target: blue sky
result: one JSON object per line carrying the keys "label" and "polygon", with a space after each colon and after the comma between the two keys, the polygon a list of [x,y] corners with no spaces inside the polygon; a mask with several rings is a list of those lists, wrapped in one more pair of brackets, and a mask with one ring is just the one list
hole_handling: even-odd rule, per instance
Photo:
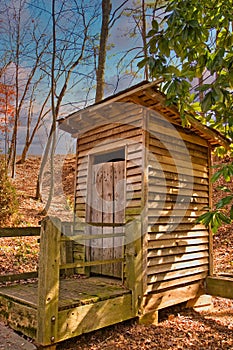
{"label": "blue sky", "polygon": [[[135,21],[132,17],[122,16],[115,24],[110,32],[109,41],[111,48],[107,53],[106,68],[106,83],[105,96],[107,96],[124,89],[131,85],[135,84],[144,78],[142,72],[138,73],[137,77],[131,73],[137,72],[137,60],[126,68],[123,66],[131,61],[135,54],[139,52],[141,41],[140,37],[131,35],[132,29],[135,25]],[[50,3],[46,0],[26,0],[24,9],[21,15],[21,22],[22,28],[33,27],[37,20],[37,15],[40,19],[36,35],[42,34],[46,43],[46,38],[51,34],[50,7]],[[84,66],[79,68],[79,71],[73,75],[71,81],[72,89],[68,89],[67,93],[63,101],[64,107],[61,108],[60,115],[63,116],[85,106],[83,102],[86,98],[87,86],[87,82],[81,80],[83,74],[90,74],[91,68],[89,62],[85,62]],[[20,81],[23,85],[27,79],[30,72],[30,57],[35,53],[35,46],[31,43],[28,34],[23,34],[22,42],[23,52],[25,52],[24,60],[21,60],[20,67],[21,71],[20,76]],[[4,44],[9,45],[12,39],[11,43],[14,47],[14,21],[10,24],[11,28],[7,28],[6,11],[0,15],[4,25],[0,30],[0,54],[3,58],[5,48]],[[73,36],[69,36],[67,32],[58,32],[58,40],[68,39],[67,40],[73,41],[70,52],[66,53],[65,60],[69,60],[69,56],[73,54],[72,47],[79,51],[78,40],[82,38],[82,21],[80,18],[80,31]],[[29,105],[25,102],[19,128],[20,132],[18,140],[18,152],[21,152],[25,137],[26,111]],[[30,153],[40,153],[45,143],[46,138],[45,127],[42,126],[36,138],[33,147],[30,149]],[[34,111],[35,115],[40,108],[50,84],[48,76],[46,83],[38,90],[34,107]],[[14,12],[21,0],[1,0],[3,6],[8,5],[8,14],[12,16]],[[100,30],[101,18],[94,17],[90,29],[90,34],[98,34]],[[76,21],[78,26],[78,19],[69,17],[69,11],[63,16],[62,21],[65,28]],[[85,14],[85,16],[90,13],[90,16],[96,15],[98,11],[101,12],[101,1],[96,1],[97,6],[94,12],[92,6]],[[116,68],[119,60],[129,48],[130,52],[125,58],[124,63],[121,67],[122,71]],[[119,6],[120,0],[113,0],[113,4],[112,13]],[[89,103],[93,103],[94,94],[94,90],[88,95]],[[133,6],[133,0],[129,0],[125,6],[129,8]],[[62,78],[58,81],[57,89],[58,93],[63,81]],[[48,55],[48,70],[52,58]],[[61,1],[57,0],[57,9],[61,5]],[[65,1],[67,11],[69,1]],[[81,3],[88,4],[87,0]],[[81,82],[78,84],[79,76]],[[7,31],[11,32],[10,37]],[[42,72],[38,71],[37,76]],[[7,42],[9,36],[11,39]],[[47,121],[44,126],[48,125]],[[31,17],[33,13],[35,17]],[[8,52],[10,52],[10,45]]]}

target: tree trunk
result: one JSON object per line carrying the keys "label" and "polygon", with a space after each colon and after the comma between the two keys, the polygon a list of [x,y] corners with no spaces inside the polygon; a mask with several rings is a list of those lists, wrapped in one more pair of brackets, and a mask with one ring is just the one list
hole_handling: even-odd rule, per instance
{"label": "tree trunk", "polygon": [[98,65],[96,75],[96,79],[97,83],[96,90],[95,102],[98,102],[102,100],[104,93],[104,77],[106,58],[107,45],[107,41],[109,33],[109,21],[111,9],[112,5],[110,0],[102,0],[102,23],[101,27],[100,44],[99,48]]}
{"label": "tree trunk", "polygon": [[39,172],[37,180],[36,193],[36,199],[43,201],[42,200],[42,195],[41,197],[42,187],[42,180],[46,163],[48,159],[49,156],[50,146],[51,148],[53,129],[53,125],[51,125],[51,127],[48,139],[46,145],[45,150],[42,156]]}
{"label": "tree trunk", "polygon": [[54,190],[54,181],[53,177],[54,173],[54,163],[53,165],[54,158],[56,138],[56,121],[57,117],[55,103],[55,70],[56,48],[56,27],[55,8],[55,4],[56,0],[52,0],[52,19],[53,29],[52,27],[53,34],[52,38],[53,44],[52,58],[51,67],[51,97],[52,119],[52,123],[50,131],[49,138],[47,142],[45,151],[43,155],[38,178],[37,183],[37,189],[36,198],[41,199],[41,181],[44,171],[45,165],[47,161],[49,153],[51,147],[50,160],[50,188],[48,197],[47,202],[44,209],[42,213],[46,215],[51,203]]}
{"label": "tree trunk", "polygon": [[17,164],[21,164],[25,163],[28,151],[30,146],[29,142],[26,142],[23,149],[21,156],[21,158],[17,163]]}
{"label": "tree trunk", "polygon": [[[146,31],[147,31],[146,24],[146,13],[145,4],[145,0],[142,0],[142,36],[143,44],[144,58],[146,58],[148,57],[147,48]],[[148,80],[149,76],[148,70],[148,66],[146,63],[145,68],[145,79]]]}
{"label": "tree trunk", "polygon": [[13,178],[15,177],[16,165],[16,157],[17,153],[16,150],[17,146],[18,128],[20,110],[19,101],[19,72],[20,50],[20,41],[21,19],[21,8],[19,8],[19,12],[17,22],[17,32],[16,53],[16,65],[15,63],[16,69],[15,74],[16,94],[16,98],[15,105],[16,103],[15,113],[15,117],[13,130],[11,142],[9,152],[8,161],[7,163],[8,169],[11,165],[11,177]]}

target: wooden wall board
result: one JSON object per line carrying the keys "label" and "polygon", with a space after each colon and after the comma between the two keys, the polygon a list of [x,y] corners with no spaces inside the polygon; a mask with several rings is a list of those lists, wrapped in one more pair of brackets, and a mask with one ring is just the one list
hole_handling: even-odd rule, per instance
{"label": "wooden wall board", "polygon": [[59,331],[58,336],[59,342],[79,335],[85,333],[95,330],[117,323],[130,319],[136,316],[133,312],[131,294],[126,294],[121,296],[111,299],[100,301],[93,304],[83,305],[72,309],[60,311],[59,314]]}
{"label": "wooden wall board", "polygon": [[[191,268],[186,268],[181,270],[173,271],[168,272],[155,275],[148,276],[148,285],[160,282],[162,285],[163,281],[172,280],[176,280],[177,278],[184,277],[188,277],[198,273],[206,272],[206,277],[208,274],[208,265],[201,265],[203,266],[199,266]],[[174,289],[176,289],[175,286]]]}
{"label": "wooden wall board", "polygon": [[[108,140],[112,142],[118,142],[120,138],[124,139],[125,143],[128,140],[133,140],[137,137],[140,137],[141,135],[141,130],[137,128],[133,128],[132,126],[132,129],[124,133],[116,133],[110,137],[108,137]],[[106,139],[106,135],[101,134],[98,138],[96,137],[92,140],[94,141],[87,141],[86,139],[84,144],[80,144],[78,141],[78,147],[80,151],[86,151],[89,149],[91,149],[98,146],[99,145],[104,144],[104,142]],[[106,150],[107,143],[105,141],[105,145],[104,146]]]}
{"label": "wooden wall board", "polygon": [[[161,248],[154,250],[148,250],[147,254],[149,258],[158,257],[168,256],[172,256],[176,255],[179,256],[183,255],[184,251],[184,249],[183,247],[175,246],[176,247],[168,248]],[[203,245],[191,246],[187,246],[185,250],[185,252],[186,254],[191,253],[202,251],[208,251],[208,244],[201,244]]]}
{"label": "wooden wall board", "polygon": [[160,149],[161,150],[164,150],[169,152],[170,153],[176,152],[180,156],[184,155],[188,153],[184,147],[184,144],[189,151],[190,157],[194,157],[194,159],[199,158],[201,162],[202,161],[207,159],[206,158],[208,153],[208,148],[188,142],[189,141],[178,140],[156,131],[156,134],[150,133],[150,147],[153,148],[158,148],[158,153]]}
{"label": "wooden wall board", "polygon": [[177,288],[178,286],[183,285],[189,283],[194,283],[197,281],[202,281],[206,278],[208,273],[207,270],[206,271],[198,273],[194,273],[190,275],[182,277],[178,277],[174,279],[169,280],[165,280],[161,283],[160,281],[152,284],[149,284],[145,293],[145,295],[152,292],[157,292],[173,288]]}
{"label": "wooden wall board", "polygon": [[177,126],[175,127],[170,123],[163,123],[160,118],[156,118],[156,121],[154,117],[153,116],[150,120],[149,124],[149,128],[150,132],[154,132],[156,136],[156,131],[159,130],[159,133],[162,133],[173,138],[174,139],[181,139],[189,142],[195,144],[203,146],[208,147],[208,142],[196,134],[185,131],[185,129],[180,126],[181,127]]}
{"label": "wooden wall board", "polygon": [[199,281],[183,286],[178,286],[169,290],[165,292],[153,293],[147,294],[144,298],[144,312],[146,313],[151,311],[160,309],[176,304],[184,302],[188,300],[196,297],[200,291],[202,287],[202,283],[203,282]]}
{"label": "wooden wall board", "polygon": [[[170,304],[177,304],[180,300],[180,295],[175,290],[187,290],[187,299],[191,298],[194,286],[202,282],[208,273],[209,255],[208,247],[209,241],[209,231],[201,225],[195,223],[197,217],[204,211],[203,207],[209,203],[209,162],[208,143],[196,135],[192,135],[187,131],[174,124],[170,124],[158,115],[156,116],[150,116],[149,161],[148,216],[147,275],[147,289],[144,295],[149,294],[148,298],[152,298],[150,291],[154,291],[155,308],[160,308]],[[145,312],[149,306],[150,300],[145,297]],[[189,287],[182,287],[181,284],[189,284]],[[174,126],[177,131],[174,136]],[[168,294],[171,300],[169,301]]]}

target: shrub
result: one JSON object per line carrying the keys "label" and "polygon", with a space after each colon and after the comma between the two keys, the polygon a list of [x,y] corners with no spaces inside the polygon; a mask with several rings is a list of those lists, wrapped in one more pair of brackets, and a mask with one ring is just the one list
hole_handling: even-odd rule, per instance
{"label": "shrub", "polygon": [[17,198],[16,191],[9,178],[7,174],[6,167],[4,161],[0,159],[0,226],[8,225],[9,224],[13,224],[18,210],[18,202]]}

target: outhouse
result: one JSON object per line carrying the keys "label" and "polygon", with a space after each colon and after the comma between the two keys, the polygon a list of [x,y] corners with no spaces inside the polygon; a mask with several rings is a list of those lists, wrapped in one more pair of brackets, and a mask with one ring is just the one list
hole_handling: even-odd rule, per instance
{"label": "outhouse", "polygon": [[0,237],[7,237],[40,235],[40,251],[38,271],[12,275],[0,276],[0,284],[28,278],[28,282],[0,286],[0,317],[13,328],[34,339],[44,348],[54,350],[57,343],[72,337],[136,317],[143,322],[156,323],[160,309],[183,302],[195,300],[204,293],[233,298],[233,279],[213,277],[212,236],[208,229],[197,222],[197,217],[211,206],[211,150],[218,145],[228,146],[228,142],[217,132],[201,124],[193,117],[187,115],[188,126],[184,127],[176,107],[167,105],[165,96],[158,91],[156,82],[144,82],[59,120],[60,128],[72,134],[77,140],[77,149],[74,221],[65,224],[58,218],[47,217],[42,223],[41,228],[27,228],[0,229]]}
{"label": "outhouse", "polygon": [[143,82],[135,86],[70,115],[59,121],[60,128],[72,134],[77,140],[77,161],[75,195],[75,234],[82,238],[77,244],[74,252],[75,260],[89,262],[88,268],[79,270],[89,276],[105,276],[121,280],[123,285],[132,291],[132,300],[135,316],[139,316],[143,319],[156,317],[159,309],[195,298],[205,292],[205,278],[213,274],[212,249],[212,236],[207,228],[195,221],[211,204],[211,152],[214,147],[221,145],[228,147],[227,141],[218,133],[203,125],[193,117],[187,116],[188,125],[183,127],[179,113],[174,106],[168,106],[164,95],[158,91],[156,82]]}

